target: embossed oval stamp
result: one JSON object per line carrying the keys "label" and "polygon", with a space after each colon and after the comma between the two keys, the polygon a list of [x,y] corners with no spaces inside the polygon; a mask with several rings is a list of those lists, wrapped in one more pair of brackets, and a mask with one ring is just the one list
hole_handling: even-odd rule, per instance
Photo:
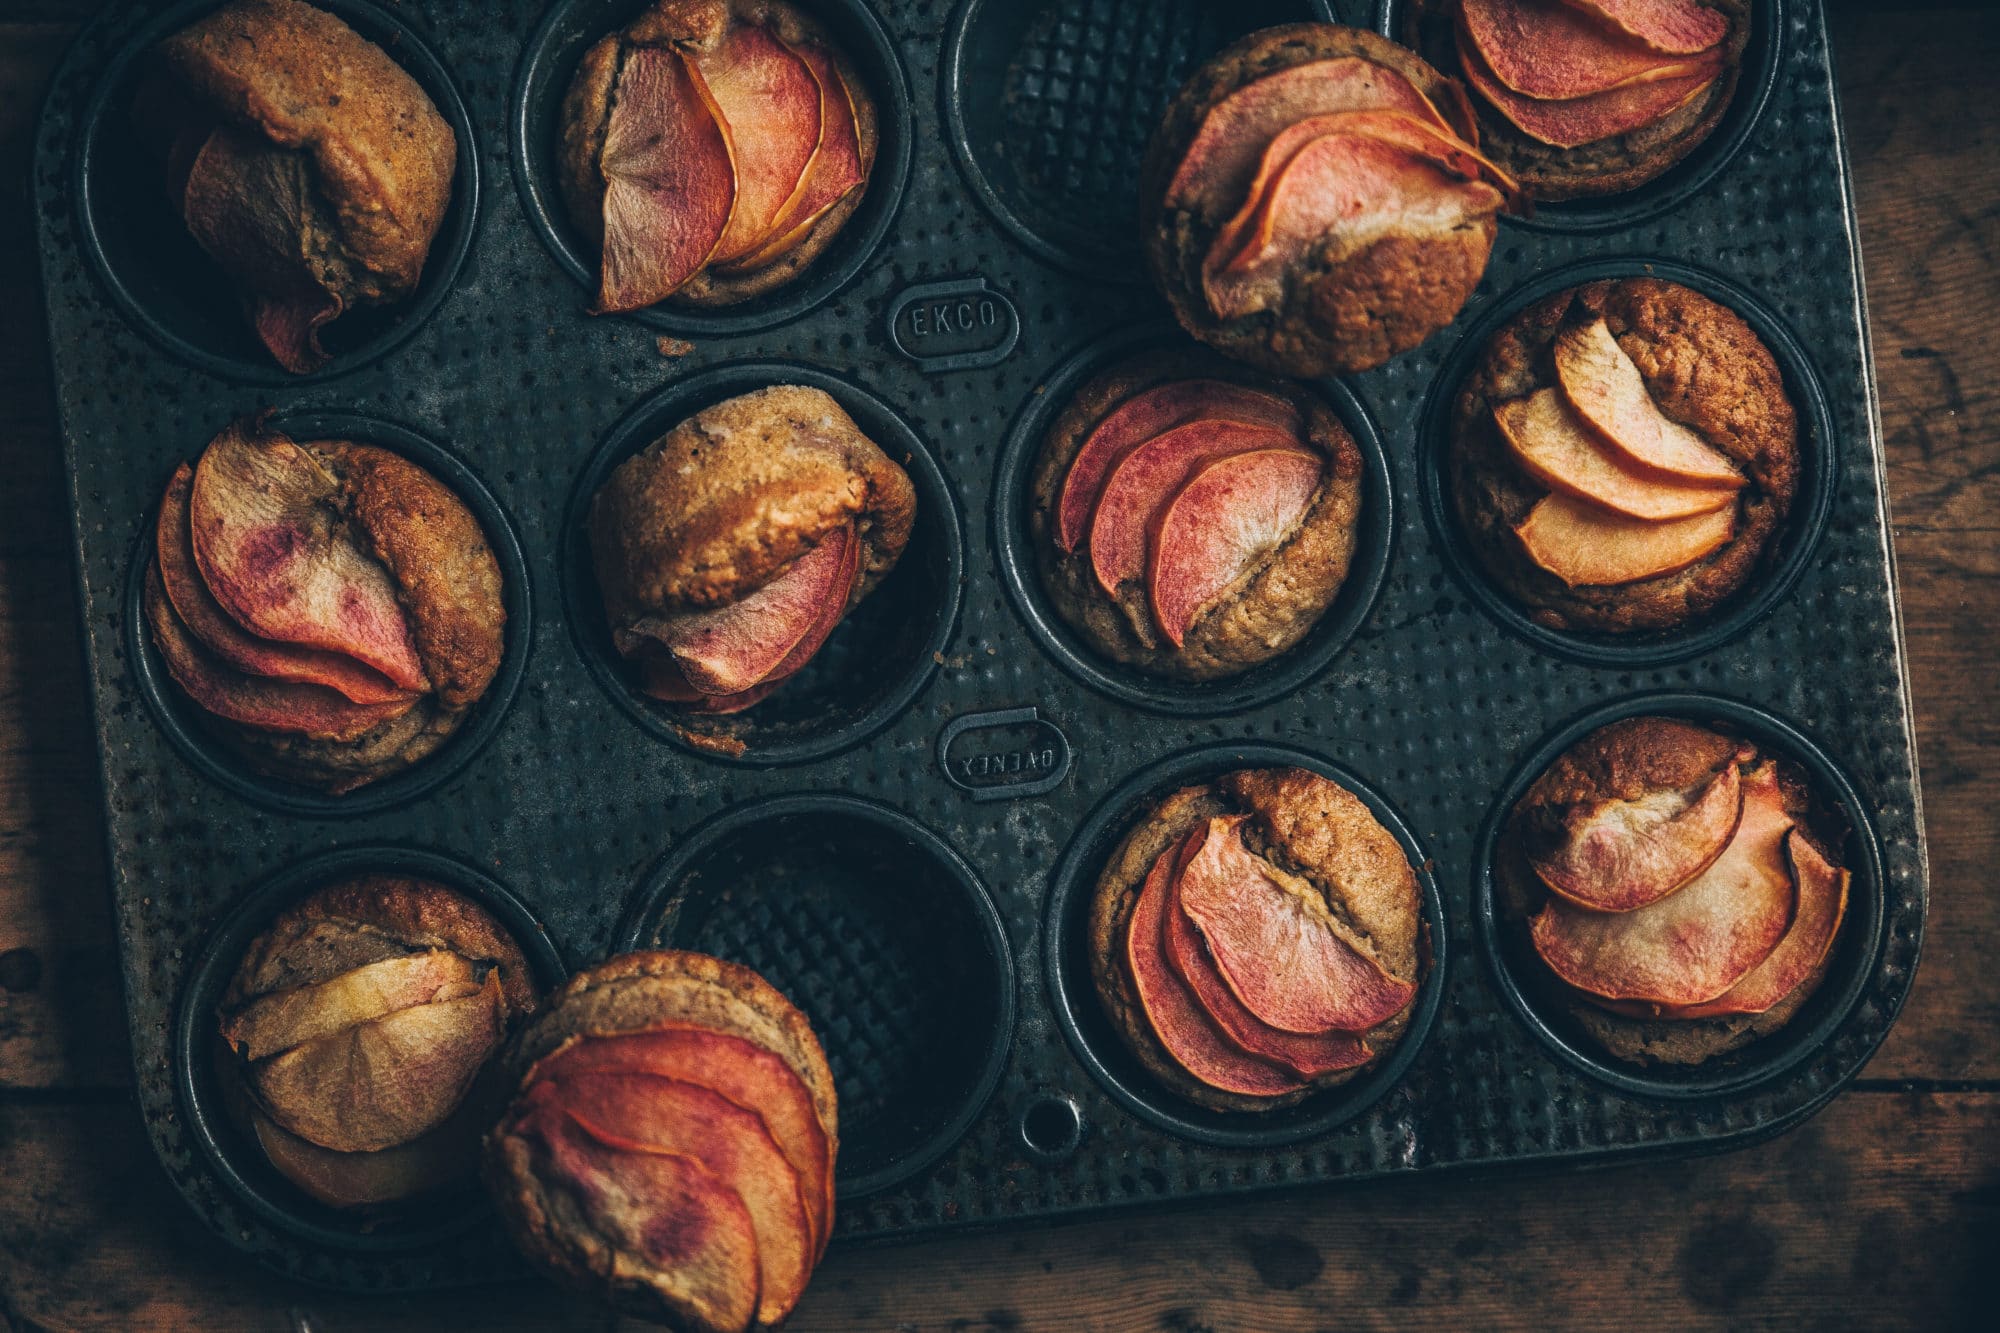
{"label": "embossed oval stamp", "polygon": [[936,759],[948,780],[977,801],[1016,799],[1044,794],[1054,789],[1066,777],[1072,762],[1072,749],[1066,736],[1054,723],[1040,716],[1037,707],[1024,707],[967,714],[952,720],[939,734]]}
{"label": "embossed oval stamp", "polygon": [[889,314],[889,337],[896,349],[927,373],[971,369],[998,364],[1014,351],[1021,333],[1020,315],[1011,300],[976,275],[908,287],[892,301]]}

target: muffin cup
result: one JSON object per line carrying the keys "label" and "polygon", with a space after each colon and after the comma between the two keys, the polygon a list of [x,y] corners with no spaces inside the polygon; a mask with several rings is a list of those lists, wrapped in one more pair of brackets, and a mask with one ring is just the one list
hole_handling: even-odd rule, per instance
{"label": "muffin cup", "polygon": [[[269,423],[297,440],[346,439],[382,447],[423,467],[461,499],[479,523],[499,565],[502,581],[501,597],[506,616],[504,652],[497,674],[456,731],[432,754],[408,768],[344,794],[332,795],[257,772],[218,735],[220,724],[186,696],[171,677],[147,627],[143,610],[145,575],[154,553],[158,504],[148,510],[140,528],[127,575],[123,613],[126,656],[136,686],[165,735],[191,766],[241,799],[284,814],[326,818],[362,815],[398,808],[433,791],[457,775],[498,732],[524,677],[532,636],[532,599],[527,565],[513,524],[485,484],[451,452],[409,428],[367,416],[302,408],[275,412]],[[198,449],[186,459],[191,464],[201,455]]]}
{"label": "muffin cup", "polygon": [[[1830,1087],[1838,1068],[1851,1068],[1879,1043],[1894,1012],[1868,1033],[1854,1028],[1834,1039],[1874,980],[1885,931],[1885,868],[1868,801],[1842,769],[1794,725],[1760,708],[1719,696],[1690,692],[1639,694],[1597,708],[1550,733],[1513,770],[1488,813],[1475,843],[1474,902],[1477,931],[1498,991],[1530,1030],[1562,1061],[1623,1092],[1663,1098],[1688,1099],[1736,1093],[1773,1078],[1812,1058],[1827,1068],[1821,1079]],[[1521,923],[1507,919],[1498,903],[1493,871],[1497,845],[1513,809],[1535,780],[1563,753],[1593,730],[1626,718],[1657,715],[1724,727],[1753,741],[1762,751],[1801,765],[1815,795],[1840,812],[1850,826],[1846,859],[1852,875],[1847,912],[1835,943],[1833,961],[1819,987],[1788,1024],[1740,1049],[1690,1067],[1648,1066],[1619,1059],[1596,1046],[1566,1011],[1558,985],[1534,952]]]}
{"label": "muffin cup", "polygon": [[[1634,257],[1587,260],[1552,272],[1519,287],[1481,315],[1444,357],[1418,422],[1419,484],[1422,508],[1432,536],[1452,574],[1487,615],[1538,650],[1583,665],[1633,669],[1668,665],[1708,653],[1739,637],[1778,606],[1808,568],[1829,521],[1838,482],[1840,445],[1820,376],[1802,344],[1771,310],[1744,290],[1717,275],[1666,259]],[[1453,507],[1448,475],[1453,404],[1488,342],[1505,323],[1536,302],[1592,280],[1649,277],[1681,284],[1709,297],[1741,316],[1772,354],[1798,416],[1800,477],[1790,511],[1750,579],[1711,617],[1678,629],[1622,635],[1550,628],[1532,620],[1523,605],[1494,583],[1465,537]]]}
{"label": "muffin cup", "polygon": [[[1447,938],[1441,898],[1426,853],[1394,807],[1376,790],[1347,769],[1317,755],[1284,745],[1208,745],[1173,755],[1132,775],[1094,808],[1067,847],[1051,879],[1044,923],[1044,962],[1047,990],[1056,1019],[1078,1060],[1121,1106],[1159,1129],[1188,1140],[1219,1147],[1277,1147],[1324,1135],[1363,1114],[1405,1078],[1429,1034],[1446,990]],[[1165,794],[1239,769],[1296,766],[1320,774],[1352,792],[1402,845],[1420,888],[1425,968],[1403,1037],[1378,1063],[1347,1083],[1316,1092],[1295,1106],[1265,1112],[1218,1112],[1204,1109],[1170,1091],[1143,1068],[1106,1017],[1091,970],[1089,920],[1098,878],[1120,840]]]}
{"label": "muffin cup", "polygon": [[1088,279],[1138,281],[1143,277],[1135,238],[1138,162],[1169,98],[1200,64],[1231,41],[1259,28],[1307,20],[1338,21],[1330,0],[1250,0],[1226,7],[1199,0],[1090,6],[1079,21],[1079,7],[1046,0],[960,0],[947,29],[941,59],[941,98],[947,137],[971,191],[987,211],[1030,253]]}
{"label": "muffin cup", "polygon": [[468,1177],[463,1189],[371,1213],[347,1213],[316,1202],[280,1175],[228,1112],[216,1062],[222,1048],[216,1011],[248,945],[284,910],[315,890],[363,873],[390,873],[431,880],[459,892],[491,913],[522,949],[541,993],[546,994],[567,979],[565,963],[531,908],[500,882],[467,864],[438,852],[394,846],[357,846],[324,852],[275,873],[232,904],[212,930],[185,981],[173,1020],[171,1054],[175,1086],[189,1134],[227,1191],[261,1220],[308,1243],[337,1251],[416,1254],[492,1219],[476,1181]]}
{"label": "muffin cup", "polygon": [[454,132],[456,151],[452,197],[414,292],[395,304],[353,310],[327,325],[321,336],[333,359],[320,370],[297,376],[281,368],[258,340],[215,263],[202,252],[167,203],[159,164],[144,159],[129,124],[132,97],[145,56],[158,42],[221,6],[218,0],[192,0],[173,6],[136,30],[111,58],[82,114],[74,157],[73,187],[80,246],[126,319],[175,357],[212,375],[263,386],[326,380],[376,361],[412,337],[450,293],[471,247],[480,199],[480,154],[476,131],[451,76],[431,47],[406,20],[366,0],[312,0],[390,54],[420,85]]}
{"label": "muffin cup", "polygon": [[[822,22],[859,71],[877,108],[879,143],[863,199],[825,251],[794,280],[770,292],[724,307],[700,308],[663,301],[627,314],[650,328],[695,339],[765,330],[796,319],[832,298],[874,258],[888,232],[908,184],[914,146],[909,84],[892,38],[865,0],[794,0],[799,9]],[[557,263],[582,287],[586,305],[598,288],[598,251],[572,225],[559,183],[557,159],[563,99],[584,52],[599,39],[622,28],[647,7],[646,0],[562,0],[551,9],[525,46],[509,108],[509,147],[522,204],[533,229]]]}
{"label": "muffin cup", "polygon": [[[1639,187],[1610,196],[1536,204],[1532,217],[1502,216],[1505,224],[1543,232],[1588,234],[1636,225],[1681,207],[1711,184],[1726,169],[1756,131],[1781,73],[1782,59],[1791,36],[1786,0],[1752,0],[1751,34],[1740,62],[1738,83],[1731,100],[1712,132],[1677,164]],[[1378,31],[1405,45],[1409,0],[1377,0],[1375,26]],[[1478,105],[1478,94],[1469,90],[1467,95]]]}
{"label": "muffin cup", "polygon": [[[936,461],[903,419],[877,397],[842,378],[792,363],[752,362],[721,366],[671,384],[640,403],[619,422],[591,457],[569,497],[563,532],[563,589],[571,635],[587,669],[609,696],[648,733],[711,760],[761,766],[818,760],[858,744],[900,717],[933,677],[956,622],[963,580],[963,534],[957,503]],[[775,384],[805,385],[826,391],[912,480],[917,492],[916,523],[908,546],[887,578],[847,614],[814,658],[760,705],[733,717],[711,718],[649,697],[638,688],[634,668],[616,652],[604,613],[587,534],[591,500],[621,463],[708,405]]]}
{"label": "muffin cup", "polygon": [[1015,1019],[1015,980],[1009,939],[995,905],[972,867],[935,833],[890,807],[845,795],[789,795],[737,805],[682,839],[640,885],[617,936],[619,950],[658,948],[694,949],[754,968],[807,1015],[832,1067],[839,1100],[838,1198],[853,1199],[915,1176],[950,1150],[989,1101],[1006,1061]]}
{"label": "muffin cup", "polygon": [[1041,582],[1040,559],[1028,522],[1030,478],[1049,429],[1079,389],[1098,372],[1133,354],[1188,346],[1178,331],[1155,325],[1098,340],[1076,352],[1044,378],[1015,421],[1000,456],[993,491],[992,535],[1002,583],[1030,632],[1057,664],[1087,685],[1123,703],[1158,713],[1187,716],[1214,716],[1244,711],[1290,695],[1329,665],[1365,622],[1387,576],[1395,529],[1393,493],[1380,434],[1359,398],[1342,381],[1324,381],[1299,388],[1320,395],[1353,437],[1362,457],[1361,510],[1349,572],[1334,601],[1300,643],[1276,658],[1235,675],[1207,682],[1176,681],[1104,657],[1059,615]]}

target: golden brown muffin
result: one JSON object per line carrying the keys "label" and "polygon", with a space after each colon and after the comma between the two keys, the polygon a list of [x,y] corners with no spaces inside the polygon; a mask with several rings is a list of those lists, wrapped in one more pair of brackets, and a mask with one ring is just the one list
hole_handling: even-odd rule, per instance
{"label": "golden brown muffin", "polygon": [[[1535,621],[1552,629],[1620,633],[1677,629],[1700,623],[1765,570],[1799,485],[1801,464],[1796,414],[1773,356],[1739,315],[1696,291],[1658,279],[1638,277],[1593,282],[1538,302],[1514,317],[1491,338],[1453,404],[1447,482],[1462,531],[1484,571]],[[1601,318],[1638,371],[1659,413],[1688,429],[1748,478],[1735,499],[1733,529],[1719,547],[1679,569],[1626,583],[1571,586],[1532,559],[1515,530],[1551,489],[1521,470],[1494,421],[1494,407],[1557,385],[1551,352],[1558,334]]]}
{"label": "golden brown muffin", "polygon": [[135,110],[142,134],[155,141],[167,164],[169,194],[202,245],[238,286],[256,331],[283,366],[300,373],[320,368],[330,359],[319,344],[319,329],[348,309],[394,302],[413,291],[450,202],[455,168],[456,137],[421,87],[399,64],[336,17],[298,0],[235,0],[161,43],[158,70],[140,92]]}
{"label": "golden brown muffin", "polygon": [[[1285,653],[1305,637],[1337,597],[1351,566],[1361,505],[1361,455],[1350,434],[1318,394],[1232,365],[1214,354],[1191,350],[1137,354],[1096,375],[1079,390],[1049,428],[1031,478],[1028,517],[1043,586],[1061,617],[1104,656],[1155,675],[1182,680],[1208,680],[1234,675]],[[1195,620],[1177,647],[1163,634],[1141,581],[1122,583],[1117,600],[1106,595],[1093,570],[1088,542],[1066,552],[1058,539],[1057,515],[1066,477],[1093,430],[1120,405],[1157,386],[1212,380],[1256,391],[1292,406],[1300,423],[1295,441],[1325,459],[1319,483],[1307,507],[1274,548],[1261,552]]]}
{"label": "golden brown muffin", "polygon": [[[1089,924],[1090,969],[1102,1004],[1121,1040],[1152,1075],[1175,1094],[1214,1111],[1266,1111],[1293,1105],[1319,1090],[1347,1082],[1372,1067],[1401,1040],[1410,1022],[1415,992],[1428,965],[1429,949],[1418,882],[1402,846],[1357,797],[1330,780],[1303,769],[1240,770],[1172,793],[1147,812],[1124,837],[1097,880]],[[1143,886],[1155,864],[1211,818],[1248,815],[1241,827],[1244,844],[1255,856],[1314,891],[1325,911],[1315,913],[1344,945],[1407,991],[1407,999],[1387,1018],[1358,1034],[1370,1050],[1366,1062],[1308,1078],[1291,1077],[1292,1089],[1249,1095],[1224,1090],[1197,1079],[1163,1044],[1147,1015],[1126,957],[1126,943]],[[1214,1035],[1243,1059],[1240,1047],[1218,1031]]]}

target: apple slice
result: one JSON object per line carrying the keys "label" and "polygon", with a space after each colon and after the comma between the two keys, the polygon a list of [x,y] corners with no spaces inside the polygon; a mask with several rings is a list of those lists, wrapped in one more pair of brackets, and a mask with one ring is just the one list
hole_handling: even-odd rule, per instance
{"label": "apple slice", "polygon": [[1504,117],[1529,137],[1559,148],[1574,148],[1638,130],[1659,121],[1702,93],[1713,83],[1722,66],[1718,58],[1704,58],[1683,74],[1628,85],[1572,100],[1538,101],[1506,88],[1470,47],[1460,41],[1461,70],[1472,87]]}
{"label": "apple slice", "polygon": [[1771,954],[1725,993],[1714,1000],[1669,1011],[1675,1018],[1704,1018],[1763,1013],[1788,996],[1821,966],[1845,916],[1851,873],[1831,866],[1796,827],[1787,834],[1786,847],[1799,902],[1790,928]]}
{"label": "apple slice", "polygon": [[1677,520],[1653,522],[1616,514],[1590,502],[1554,492],[1540,500],[1514,531],[1533,562],[1572,587],[1621,585],[1678,571],[1704,558],[1727,542],[1735,529],[1734,506]]}
{"label": "apple slice", "polygon": [[1089,546],[1093,569],[1100,586],[1115,598],[1122,583],[1144,580],[1153,518],[1203,465],[1231,454],[1261,449],[1299,449],[1294,437],[1286,431],[1231,420],[1199,419],[1158,434],[1131,450],[1113,467],[1104,484],[1091,520]]}
{"label": "apple slice", "polygon": [[1661,55],[1559,0],[1462,0],[1457,14],[1461,37],[1468,39],[1489,70],[1508,89],[1530,99],[1560,101],[1577,99],[1619,88],[1687,75],[1700,63]]}
{"label": "apple slice", "polygon": [[1773,953],[1793,920],[1797,895],[1786,863],[1785,838],[1794,823],[1784,808],[1774,765],[1767,762],[1743,776],[1742,817],[1725,851],[1700,874],[1663,899],[1633,911],[1610,913],[1585,910],[1553,896],[1530,924],[1533,946],[1553,972],[1572,987],[1607,999],[1679,1006],[1698,1004],[1724,994]]}
{"label": "apple slice", "polygon": [[1632,911],[1664,898],[1710,865],[1730,843],[1742,814],[1741,771],[1732,761],[1696,791],[1664,790],[1632,801],[1606,800],[1588,812],[1561,845],[1544,856],[1530,856],[1531,867],[1548,887],[1581,908],[1607,912]]}
{"label": "apple slice", "polygon": [[1120,403],[1095,426],[1071,462],[1063,481],[1057,504],[1057,542],[1065,552],[1075,552],[1088,531],[1090,519],[1111,469],[1133,447],[1178,426],[1199,419],[1228,420],[1269,427],[1297,438],[1304,426],[1297,406],[1276,395],[1215,379],[1199,378],[1166,382],[1142,391]]}
{"label": "apple slice", "polygon": [[261,1149],[280,1173],[309,1196],[330,1207],[346,1209],[373,1207],[434,1192],[472,1176],[479,1129],[450,1120],[439,1128],[406,1143],[372,1152],[337,1152],[312,1143],[277,1126],[263,1112],[252,1107],[247,1115]]}
{"label": "apple slice", "polygon": [[749,254],[726,266],[732,271],[749,271],[766,265],[793,249],[822,217],[855,190],[866,184],[867,174],[851,92],[830,55],[815,45],[789,47],[812,71],[820,92],[822,128],[819,147],[792,198],[786,203],[770,226],[770,237]]}
{"label": "apple slice", "polygon": [[156,564],[147,565],[142,607],[163,662],[176,684],[200,708],[222,719],[263,730],[338,741],[353,740],[381,724],[410,712],[416,696],[403,695],[383,704],[355,704],[335,691],[321,686],[286,682],[243,674],[203,650],[172,610]]}
{"label": "apple slice", "polygon": [[602,257],[596,313],[632,311],[656,303],[680,288],[709,262],[730,224],[737,205],[738,186],[731,145],[710,92],[689,62],[672,47],[638,46],[627,55],[617,81],[598,164],[604,180]]}
{"label": "apple slice", "polygon": [[1581,12],[1609,23],[1659,53],[1675,55],[1693,55],[1715,47],[1728,35],[1729,22],[1721,12],[1690,0],[1565,0]]}
{"label": "apple slice", "polygon": [[306,451],[280,432],[264,431],[253,438],[238,421],[211,441],[197,462],[189,499],[190,538],[197,566],[213,598],[245,629],[264,638],[347,655],[377,670],[403,690],[420,691],[429,688],[395,586],[386,568],[356,547],[340,520],[343,500],[338,482]]}
{"label": "apple slice", "polygon": [[859,575],[864,543],[850,529],[844,529],[844,561],[827,596],[821,599],[815,619],[806,632],[765,679],[767,683],[776,684],[801,670],[819,650],[847,613]]}
{"label": "apple slice", "polygon": [[1494,419],[1514,461],[1530,476],[1553,490],[1591,501],[1617,514],[1656,522],[1693,516],[1735,506],[1736,488],[1725,485],[1687,483],[1647,475],[1625,465],[1569,407],[1558,389],[1546,388],[1524,397],[1501,402],[1493,408]]}
{"label": "apple slice", "polygon": [[1278,547],[1305,516],[1318,489],[1324,468],[1320,455],[1294,445],[1283,449],[1260,449],[1228,455],[1206,464],[1176,493],[1153,521],[1148,589],[1153,617],[1164,635],[1178,648],[1195,621],[1264,554]]}
{"label": "apple slice", "polygon": [[719,44],[697,56],[695,64],[718,110],[729,141],[736,182],[735,207],[710,261],[720,264],[743,258],[770,238],[779,215],[798,193],[822,139],[821,86],[806,62],[762,25],[742,23],[730,26]]}
{"label": "apple slice", "polygon": [[1281,1095],[1307,1086],[1295,1072],[1245,1052],[1232,1045],[1166,960],[1165,927],[1172,894],[1172,855],[1164,855],[1155,861],[1136,899],[1125,938],[1126,966],[1149,1026],[1170,1057],[1197,1080],[1219,1090],[1252,1097]]}
{"label": "apple slice", "polygon": [[361,966],[323,983],[284,990],[260,996],[222,1024],[222,1034],[241,1057],[253,1061],[404,1008],[472,994],[479,989],[471,962],[447,950],[430,950]]}
{"label": "apple slice", "polygon": [[1574,411],[1625,462],[1657,476],[1689,484],[1741,487],[1746,479],[1728,459],[1691,430],[1663,414],[1649,394],[1641,373],[1600,316],[1585,324],[1567,326],[1555,338],[1553,360],[1564,397]]}

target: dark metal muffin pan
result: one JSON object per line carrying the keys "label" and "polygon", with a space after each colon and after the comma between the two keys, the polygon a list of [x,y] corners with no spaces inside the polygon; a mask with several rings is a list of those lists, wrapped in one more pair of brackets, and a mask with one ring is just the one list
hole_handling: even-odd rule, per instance
{"label": "dark metal muffin pan", "polygon": [[[1039,625],[1020,541],[1016,424],[1046,414],[1068,368],[1159,330],[1160,303],[1137,282],[1129,196],[1144,135],[1179,75],[1241,26],[1324,12],[1306,1],[1239,6],[1211,28],[1183,22],[1207,4],[1134,0],[806,0],[849,34],[879,24],[885,43],[851,36],[909,166],[877,170],[882,210],[793,289],[734,324],[663,311],[591,320],[584,283],[550,252],[559,216],[531,190],[563,51],[638,5],[407,0],[395,14],[464,100],[468,162],[489,181],[469,251],[439,245],[423,298],[388,312],[397,344],[349,348],[328,373],[299,380],[158,332],[174,299],[206,293],[205,329],[227,332],[235,312],[215,282],[156,287],[102,266],[82,180],[153,206],[116,165],[125,114],[103,80],[121,51],[202,6],[114,3],[86,31],[54,80],[33,177],[140,1106],[166,1172],[218,1235],[287,1274],[356,1290],[391,1290],[500,1279],[520,1269],[488,1223],[431,1216],[371,1232],[288,1195],[184,1100],[217,957],[239,947],[248,896],[334,846],[380,861],[433,853],[506,886],[572,968],[636,941],[690,942],[766,968],[801,1003],[828,1045],[849,1131],[838,1234],[874,1238],[1466,1165],[1587,1162],[1715,1149],[1776,1132],[1822,1106],[1881,1042],[1909,987],[1924,920],[1926,871],[1850,199],[1820,12],[1804,0],[1784,4],[1767,100],[1747,107],[1741,141],[1700,185],[1587,230],[1503,224],[1488,273],[1458,324],[1384,368],[1323,389],[1384,468],[1388,498],[1363,538],[1381,585],[1301,671],[1251,698],[1148,699],[1083,670]],[[1564,267],[1601,259],[1691,265],[1767,313],[1823,469],[1828,508],[1790,583],[1694,652],[1613,661],[1504,629],[1422,502],[1430,445],[1419,424],[1468,333]],[[450,478],[476,476],[522,551],[519,681],[389,801],[363,792],[307,810],[202,761],[131,620],[134,558],[169,472],[235,416],[262,407],[364,418],[436,443]],[[1483,831],[1539,744],[1605,703],[1638,698],[1741,722],[1807,762],[1856,819],[1856,903],[1837,977],[1742,1080],[1669,1088],[1568,1047],[1557,1023],[1515,998],[1503,958],[1483,942]],[[1295,752],[1346,775],[1400,828],[1435,892],[1427,1011],[1384,1068],[1287,1119],[1202,1126],[1092,1034],[1092,994],[1063,950],[1100,858],[1143,794],[1186,773]],[[811,709],[751,720],[744,763],[684,745],[603,655],[574,545],[588,483],[671,418],[765,374],[823,384],[913,470],[935,538],[829,644]]]}

